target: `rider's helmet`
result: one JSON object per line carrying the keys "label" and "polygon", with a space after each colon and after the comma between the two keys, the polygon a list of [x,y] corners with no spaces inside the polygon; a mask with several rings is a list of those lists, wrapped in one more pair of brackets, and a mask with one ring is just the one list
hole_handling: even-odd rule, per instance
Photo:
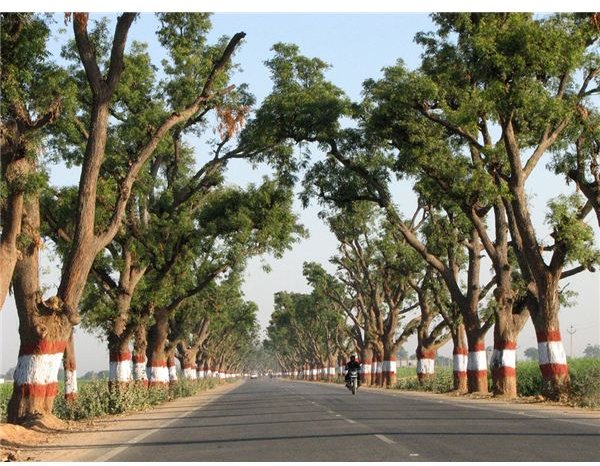
{"label": "rider's helmet", "polygon": [[350,361],[353,362],[355,361],[356,357],[355,355],[351,355],[350,357]]}

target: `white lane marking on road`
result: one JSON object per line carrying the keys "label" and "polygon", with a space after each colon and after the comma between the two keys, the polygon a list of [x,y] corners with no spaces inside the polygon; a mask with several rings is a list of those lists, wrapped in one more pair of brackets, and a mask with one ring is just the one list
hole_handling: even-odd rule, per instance
{"label": "white lane marking on road", "polygon": [[345,419],[346,421],[352,424],[355,424],[356,422],[356,421],[349,419]]}
{"label": "white lane marking on road", "polygon": [[395,444],[396,442],[381,434],[374,434],[375,437],[384,442],[390,444]]}
{"label": "white lane marking on road", "polygon": [[341,417],[341,415],[340,414],[336,414],[336,417]]}
{"label": "white lane marking on road", "polygon": [[236,387],[233,386],[222,393],[208,393],[209,396],[191,411],[185,411],[181,414],[170,421],[156,428],[141,434],[128,441],[122,446],[111,450],[92,461],[95,462],[105,462],[127,449],[132,445],[155,433],[192,413],[198,408],[203,407],[221,397]]}
{"label": "white lane marking on road", "polygon": [[157,432],[189,414],[189,411],[187,411],[164,424],[159,427],[146,432],[139,435],[127,441],[125,445],[114,449],[99,457],[94,460],[96,462],[103,462],[107,461],[122,452],[128,449],[132,445],[142,440],[152,434]]}
{"label": "white lane marking on road", "polygon": [[421,456],[417,453],[410,453],[409,456],[414,457],[416,457]]}

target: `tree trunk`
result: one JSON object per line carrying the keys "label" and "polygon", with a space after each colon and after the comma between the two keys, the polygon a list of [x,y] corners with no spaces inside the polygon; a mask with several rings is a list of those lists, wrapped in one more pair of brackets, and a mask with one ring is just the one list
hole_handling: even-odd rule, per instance
{"label": "tree trunk", "polygon": [[72,327],[70,334],[65,350],[63,360],[64,375],[65,399],[72,402],[77,398],[77,383],[76,360],[76,356],[74,342],[74,330]]}
{"label": "tree trunk", "polygon": [[490,364],[492,375],[492,390],[495,396],[509,398],[517,398],[516,358],[516,344],[518,335],[526,320],[528,313],[523,316],[513,315],[513,308],[512,299],[507,302],[500,296],[501,292],[497,288],[496,299],[497,303],[496,318],[494,329],[494,348]]}
{"label": "tree trunk", "polygon": [[120,337],[112,333],[108,337],[109,361],[109,386],[127,385],[133,378],[132,369],[132,354],[129,348],[130,339],[128,334],[122,333]]}
{"label": "tree trunk", "polygon": [[360,354],[361,362],[361,383],[365,386],[371,385],[371,376],[372,364],[373,352],[371,348],[366,346],[361,349],[361,356]]}
{"label": "tree trunk", "polygon": [[169,371],[167,365],[167,357],[165,349],[168,336],[168,313],[160,311],[155,312],[155,323],[150,328],[148,334],[147,361],[148,360],[147,372],[150,386],[167,386],[169,382]]}
{"label": "tree trunk", "polygon": [[[24,196],[23,192],[13,192],[13,190],[9,190],[9,194],[0,207],[0,213],[2,220],[2,231],[0,237],[0,263],[3,267],[0,271],[0,311],[2,310],[10,285],[19,254],[17,246],[17,239],[21,231],[21,223],[23,214]],[[2,179],[9,187],[12,183],[12,178],[17,177],[24,179],[23,177],[28,175],[32,164],[25,159],[9,163],[8,156],[3,153],[0,156],[2,159]]]}
{"label": "tree trunk", "polygon": [[468,393],[488,393],[488,382],[487,359],[484,340],[483,336],[480,335],[481,332],[477,331],[475,336],[467,334],[468,345],[467,378]]}
{"label": "tree trunk", "polygon": [[417,363],[416,369],[419,382],[422,382],[433,379],[435,375],[435,360],[437,352],[436,348],[429,347],[419,344],[416,351]]}
{"label": "tree trunk", "polygon": [[147,359],[146,355],[147,349],[147,340],[146,327],[143,322],[136,326],[135,331],[133,365],[133,378],[136,383],[141,383],[148,387],[147,364]]}
{"label": "tree trunk", "polygon": [[467,377],[468,355],[468,347],[464,324],[460,323],[456,327],[452,329],[453,351],[453,373],[454,389],[460,393],[466,393],[468,390]]}
{"label": "tree trunk", "polygon": [[382,385],[386,387],[386,388],[390,388],[396,384],[396,356],[393,347],[395,345],[391,344],[385,346],[384,351],[382,367]]}
{"label": "tree trunk", "polygon": [[570,387],[570,379],[566,355],[561,337],[558,316],[558,294],[556,289],[541,295],[545,297],[539,301],[540,310],[534,314],[532,320],[535,328],[538,345],[539,364],[543,380],[542,395],[551,400],[558,400],[565,395],[569,395]]}
{"label": "tree trunk", "polygon": [[176,383],[178,380],[177,372],[176,367],[176,359],[174,355],[174,350],[175,349],[171,350],[167,356],[167,365],[169,381],[170,384]]}
{"label": "tree trunk", "polygon": [[14,377],[13,392],[7,408],[7,419],[9,423],[22,423],[51,414],[55,397],[58,391],[58,373],[72,326],[69,320],[69,314],[64,312],[58,300],[52,299],[42,303],[39,288],[39,246],[41,242],[38,235],[40,222],[39,213],[39,202],[36,196],[31,196],[25,203],[23,212],[22,225],[23,232],[28,235],[29,245],[22,251],[22,259],[17,262],[14,269],[13,286],[19,321],[20,350]]}
{"label": "tree trunk", "polygon": [[192,347],[187,349],[184,353],[183,356],[182,368],[183,372],[183,378],[187,380],[197,380],[197,368],[196,361],[198,352],[197,348]]}

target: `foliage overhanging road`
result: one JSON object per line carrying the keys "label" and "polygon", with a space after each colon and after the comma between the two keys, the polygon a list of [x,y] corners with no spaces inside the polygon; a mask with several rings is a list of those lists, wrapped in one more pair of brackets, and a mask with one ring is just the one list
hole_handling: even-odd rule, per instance
{"label": "foliage overhanging road", "polygon": [[503,403],[494,401],[455,399],[450,397],[362,390],[354,397],[342,386],[266,379],[247,381],[209,403],[183,414],[180,410],[165,410],[161,418],[162,429],[154,424],[146,430],[118,423],[119,441],[115,443],[97,441],[85,448],[94,448],[94,457],[86,456],[85,460],[136,461],[292,461],[596,461],[600,458],[600,416],[596,413],[583,414],[575,410]]}

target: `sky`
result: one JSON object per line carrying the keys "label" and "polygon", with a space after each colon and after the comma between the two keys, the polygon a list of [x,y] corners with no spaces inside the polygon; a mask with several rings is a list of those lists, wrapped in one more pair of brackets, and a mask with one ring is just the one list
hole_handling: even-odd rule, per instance
{"label": "sky", "polygon": [[[421,49],[413,40],[415,33],[433,29],[427,14],[413,12],[375,13],[381,3],[374,2],[370,13],[329,13],[312,3],[294,4],[288,11],[322,11],[317,13],[261,13],[257,11],[276,11],[277,8],[262,7],[264,3],[252,4],[255,12],[233,13],[221,3],[213,9],[209,2],[203,2],[207,10],[227,11],[213,15],[211,39],[244,31],[247,37],[234,59],[242,68],[234,78],[235,83],[248,83],[250,91],[257,97],[257,106],[270,90],[271,84],[264,61],[271,57],[270,49],[275,42],[296,43],[305,55],[319,57],[332,66],[326,76],[355,100],[359,99],[362,82],[367,78],[379,78],[383,67],[393,65],[399,57],[411,68],[417,68]],[[245,298],[259,305],[259,320],[263,329],[267,327],[273,304],[273,294],[278,291],[310,292],[302,276],[302,262],[317,261],[333,272],[328,260],[335,252],[336,240],[317,216],[319,208],[313,205],[304,210],[296,200],[295,209],[311,237],[298,243],[280,259],[266,258],[252,260],[247,268],[244,288]],[[579,293],[576,306],[560,311],[561,327],[567,355],[571,355],[570,335],[567,331],[572,325],[573,336],[572,355],[580,355],[587,344],[600,344],[600,273],[593,274],[586,272],[568,280],[570,289]],[[542,164],[532,176],[529,192],[537,223],[543,229],[546,201],[562,192],[570,192],[563,181],[544,169]],[[15,365],[18,351],[18,323],[13,300],[10,296],[0,314],[0,374]],[[105,370],[108,365],[108,354],[105,343],[77,328],[76,339],[78,373],[83,374],[89,370]],[[149,42],[155,65],[159,63],[162,52],[157,48],[154,33],[156,21],[152,14],[143,14],[132,26],[129,42],[134,39]],[[228,175],[229,182],[243,185],[260,180],[264,170],[254,171],[239,161],[231,165]],[[78,182],[79,172],[59,166],[51,168],[52,183],[69,185]],[[59,280],[59,264],[51,258],[44,257],[44,284],[55,290]],[[400,208],[408,214],[415,202],[409,185],[398,183],[395,199],[406,199]],[[518,340],[518,354],[536,344],[533,327],[529,321]],[[50,48],[57,52],[66,35],[57,34]],[[351,2],[344,4],[344,11],[365,11]],[[405,347],[412,354],[417,343],[413,337]],[[553,2],[544,2],[545,7],[531,8],[531,11],[552,9]],[[450,356],[452,349],[449,343],[439,352],[443,355]],[[589,217],[595,229],[596,237],[600,243],[600,234],[593,218]],[[55,11],[69,11],[59,3],[52,6]],[[239,3],[232,11],[247,11],[247,7]],[[261,265],[266,262],[272,268],[270,273],[264,272]],[[144,3],[142,11],[147,11],[153,3]],[[419,2],[420,9],[433,4]],[[487,343],[492,345],[492,334],[490,330]],[[109,4],[103,4],[107,11],[114,11]],[[198,145],[198,155],[202,156],[202,146]],[[459,9],[470,11],[469,5]],[[171,8],[178,10],[176,1]],[[60,14],[58,27],[62,26]]]}

